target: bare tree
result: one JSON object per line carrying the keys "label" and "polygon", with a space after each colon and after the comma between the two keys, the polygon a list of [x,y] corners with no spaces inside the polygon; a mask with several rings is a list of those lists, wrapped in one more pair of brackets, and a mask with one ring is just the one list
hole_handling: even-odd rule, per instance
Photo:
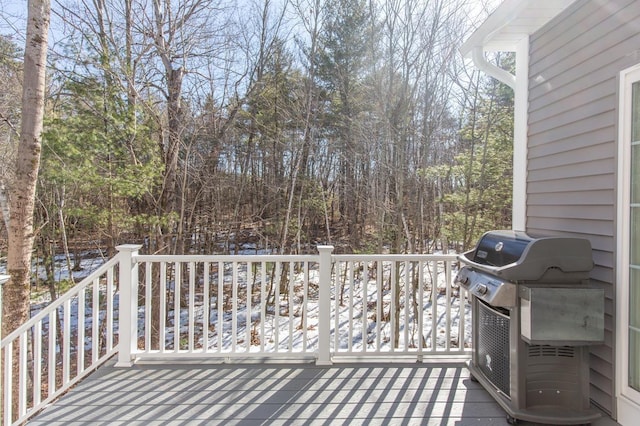
{"label": "bare tree", "polygon": [[[303,50],[305,61],[306,74],[303,99],[304,99],[303,109],[300,116],[304,129],[302,139],[302,148],[296,164],[295,177],[299,172],[306,173],[308,168],[308,164],[314,138],[318,131],[317,127],[319,90],[316,83],[318,54],[318,41],[322,27],[323,13],[324,6],[320,0],[297,0],[292,3],[294,11],[298,14],[309,44]],[[323,208],[324,225],[326,242],[331,243],[331,234],[327,202],[325,195],[325,189],[326,181],[321,181],[317,190],[320,194]],[[292,185],[285,229],[287,229],[295,186],[295,181]],[[301,189],[299,195],[299,205],[302,205],[303,190]],[[298,246],[300,246],[300,226],[298,236]],[[303,223],[299,213],[298,222]],[[285,235],[282,241],[286,241]]]}
{"label": "bare tree", "polygon": [[[164,86],[162,90],[166,103],[166,124],[161,143],[163,153],[164,167],[163,185],[159,210],[169,221],[163,232],[165,251],[172,252],[180,252],[184,250],[183,245],[184,223],[175,223],[174,217],[184,217],[184,203],[180,202],[182,196],[178,165],[180,153],[184,147],[182,141],[184,134],[183,95],[183,85],[190,66],[196,67],[191,62],[209,48],[208,44],[212,41],[206,37],[211,36],[214,29],[213,17],[219,6],[209,1],[201,0],[188,0],[176,5],[168,0],[154,0],[152,4],[152,14],[147,17],[149,21],[147,28],[156,56],[160,61],[163,71]],[[176,238],[172,240],[171,235],[175,232]]]}

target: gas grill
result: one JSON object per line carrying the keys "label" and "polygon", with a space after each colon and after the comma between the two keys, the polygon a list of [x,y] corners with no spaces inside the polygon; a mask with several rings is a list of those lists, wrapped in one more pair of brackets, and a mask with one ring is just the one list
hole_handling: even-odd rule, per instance
{"label": "gas grill", "polygon": [[599,412],[590,408],[589,393],[589,345],[604,343],[604,291],[590,285],[589,274],[593,266],[591,245],[586,239],[560,237],[533,237],[523,232],[513,231],[491,231],[482,236],[474,249],[458,256],[464,265],[454,280],[472,294],[473,336],[473,354],[469,366],[472,377],[481,383],[505,410],[510,423],[515,424],[518,419],[549,424],[577,424],[588,423],[600,416]]}

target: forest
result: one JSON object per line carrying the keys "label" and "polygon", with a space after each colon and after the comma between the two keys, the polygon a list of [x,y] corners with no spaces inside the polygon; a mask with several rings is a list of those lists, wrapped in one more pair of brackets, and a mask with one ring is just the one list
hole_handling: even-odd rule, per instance
{"label": "forest", "polygon": [[[139,243],[146,254],[235,253],[242,247],[273,253],[313,253],[317,244],[334,244],[336,253],[425,253],[469,248],[486,230],[511,227],[513,92],[482,74],[460,56],[458,48],[492,8],[478,0],[182,0],[114,0],[52,1],[42,152],[36,192],[34,258],[43,264],[49,281],[54,278],[54,257],[62,255],[77,268],[84,252],[98,249],[105,257],[113,255],[116,244]],[[0,201],[0,264],[6,255],[11,188],[20,126],[24,41],[17,26],[13,33],[4,24],[0,36]],[[513,57],[506,55],[489,59],[506,69],[513,69]],[[2,23],[16,22],[19,12],[0,11]]]}

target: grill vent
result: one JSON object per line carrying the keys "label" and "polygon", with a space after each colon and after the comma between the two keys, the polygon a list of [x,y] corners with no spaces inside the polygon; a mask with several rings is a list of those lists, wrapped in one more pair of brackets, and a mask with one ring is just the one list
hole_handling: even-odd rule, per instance
{"label": "grill vent", "polygon": [[506,395],[510,395],[510,343],[509,334],[510,318],[491,308],[483,303],[478,303],[479,308],[478,347],[477,345],[478,366],[488,379],[501,391]]}
{"label": "grill vent", "polygon": [[575,357],[575,348],[570,346],[566,346],[558,347],[542,345],[530,345],[528,351],[530,357],[562,357],[571,358]]}

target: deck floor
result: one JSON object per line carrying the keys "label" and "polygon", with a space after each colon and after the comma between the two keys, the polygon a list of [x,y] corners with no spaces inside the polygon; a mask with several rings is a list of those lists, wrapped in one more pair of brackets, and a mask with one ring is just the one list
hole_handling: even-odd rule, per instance
{"label": "deck floor", "polygon": [[[337,425],[341,424],[396,425],[507,425],[505,413],[482,387],[469,379],[467,370],[462,364],[399,364],[379,363],[339,364],[329,367],[322,367],[311,364],[219,364],[206,363],[174,364],[159,363],[138,364],[130,368],[116,368],[109,362],[87,378],[70,392],[30,421],[29,425],[285,425]],[[600,426],[616,425],[610,419],[604,418],[594,424]]]}

